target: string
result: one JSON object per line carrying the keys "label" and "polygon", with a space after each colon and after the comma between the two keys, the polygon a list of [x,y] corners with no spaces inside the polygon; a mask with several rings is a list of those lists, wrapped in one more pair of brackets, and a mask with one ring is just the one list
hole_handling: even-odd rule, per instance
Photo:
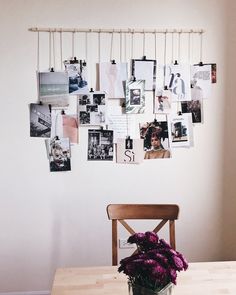
{"label": "string", "polygon": [[202,58],[203,46],[203,32],[201,32],[200,35],[200,62],[202,62]]}
{"label": "string", "polygon": [[50,70],[52,66],[51,61],[51,31],[49,31],[49,68]]}
{"label": "string", "polygon": [[98,34],[98,61],[100,64],[101,60],[101,31],[99,31]]}
{"label": "string", "polygon": [[155,29],[154,37],[155,39],[154,38],[155,42],[155,60],[157,60],[157,34]]}
{"label": "string", "polygon": [[143,29],[143,56],[145,56],[145,40],[146,42],[145,37],[145,33]]}
{"label": "string", "polygon": [[131,59],[133,59],[134,45],[134,29],[131,34]]}
{"label": "string", "polygon": [[120,29],[120,62],[122,62],[122,46],[123,48],[122,44],[123,46],[122,41],[122,32]]}
{"label": "string", "polygon": [[172,54],[171,52],[172,56],[171,59],[173,64],[174,62],[174,34],[172,31],[172,42],[171,40],[172,44]]}
{"label": "string", "polygon": [[55,70],[55,62],[56,64],[55,59],[55,54],[56,56],[55,51],[55,34],[56,33],[52,32],[52,40],[53,44],[52,42],[53,46],[53,66]]}
{"label": "string", "polygon": [[110,60],[112,60],[113,48],[113,44],[114,30],[111,35],[111,40],[110,53]]}
{"label": "string", "polygon": [[191,63],[191,32],[189,32],[188,35],[188,59],[190,65]]}
{"label": "string", "polygon": [[124,54],[124,59],[126,63],[127,58],[126,54],[127,44],[127,35],[125,32],[124,37],[124,45],[125,49]]}
{"label": "string", "polygon": [[72,60],[74,57],[74,46],[75,36],[75,32],[72,32]]}
{"label": "string", "polygon": [[165,34],[164,37],[164,77],[163,84],[165,85],[163,85],[165,88],[166,71],[166,58],[167,44],[167,31],[163,34]]}
{"label": "string", "polygon": [[86,63],[88,60],[88,34],[86,31],[85,36],[85,49]]}
{"label": "string", "polygon": [[38,30],[37,39],[37,70],[39,73],[39,66],[40,52],[40,39],[39,32]]}
{"label": "string", "polygon": [[61,66],[61,70],[63,70],[63,56],[62,41],[62,31],[60,31],[60,54]]}
{"label": "string", "polygon": [[180,64],[180,59],[181,53],[180,55],[181,47],[181,32],[179,32],[178,35],[178,61]]}

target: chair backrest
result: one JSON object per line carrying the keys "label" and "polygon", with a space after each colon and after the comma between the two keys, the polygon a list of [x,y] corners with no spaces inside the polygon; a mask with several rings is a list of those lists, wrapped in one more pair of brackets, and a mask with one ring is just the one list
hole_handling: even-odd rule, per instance
{"label": "chair backrest", "polygon": [[169,220],[169,232],[170,244],[173,249],[175,249],[175,221],[178,217],[179,209],[178,205],[172,204],[115,204],[111,204],[107,206],[107,211],[108,217],[112,222],[112,265],[118,265],[118,240],[117,221],[119,221],[126,229],[130,234],[134,234],[135,232],[125,220],[133,219],[146,220],[151,219],[162,220],[152,231],[157,233]]}

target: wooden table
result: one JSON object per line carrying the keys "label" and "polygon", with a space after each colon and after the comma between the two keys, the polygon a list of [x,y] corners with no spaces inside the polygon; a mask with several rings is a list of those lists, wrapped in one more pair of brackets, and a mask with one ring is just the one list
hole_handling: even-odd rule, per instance
{"label": "wooden table", "polygon": [[[68,268],[57,269],[54,280],[52,290],[52,295],[128,295],[127,278],[124,274],[119,274],[117,271],[117,267],[111,266],[107,266],[105,267]],[[236,261],[229,262],[212,262],[190,263],[189,269],[185,272],[178,273],[177,286],[174,286],[173,293],[172,295],[220,295],[218,294],[236,295]]]}

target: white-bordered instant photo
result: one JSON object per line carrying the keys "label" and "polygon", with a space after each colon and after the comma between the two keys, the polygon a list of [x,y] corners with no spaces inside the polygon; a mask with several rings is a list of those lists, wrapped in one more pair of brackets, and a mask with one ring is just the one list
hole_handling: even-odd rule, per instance
{"label": "white-bordered instant photo", "polygon": [[88,91],[88,78],[87,67],[85,63],[82,60],[75,62],[73,60],[69,61],[65,61],[64,63],[66,72],[68,73],[69,81],[69,94],[73,95]]}
{"label": "white-bordered instant photo", "polygon": [[86,125],[104,125],[106,122],[106,94],[103,92],[89,92],[87,93],[78,95],[78,115],[79,121],[81,126]]}
{"label": "white-bordered instant photo", "polygon": [[170,115],[168,119],[169,127],[171,131],[170,143],[171,147],[189,147],[193,146],[193,136],[192,121],[192,117],[191,113],[184,113],[186,114],[178,115]]}
{"label": "white-bordered instant photo", "polygon": [[151,91],[155,90],[156,76],[156,60],[140,59],[132,59],[132,65],[131,63],[132,69],[132,76],[135,77],[136,80],[145,80],[145,91]]}
{"label": "white-bordered instant photo", "polygon": [[174,65],[176,64],[171,64],[166,66],[165,71],[166,69],[165,76],[165,84],[172,93],[172,101],[184,101],[191,100],[190,83],[190,66],[187,64],[180,64]]}
{"label": "white-bordered instant photo", "polygon": [[122,113],[122,107],[120,106],[115,106],[113,105],[108,107],[107,112],[107,121],[108,129],[115,131],[114,132],[114,143],[116,143],[118,138],[125,138],[129,135],[133,138],[138,138],[139,136],[138,129],[137,131],[135,116],[127,114]]}
{"label": "white-bordered instant photo", "polygon": [[168,114],[171,112],[172,108],[171,109],[172,103],[172,94],[170,90],[158,90],[157,92],[156,90],[154,101],[154,113],[159,114]]}
{"label": "white-bordered instant photo", "polygon": [[30,136],[33,137],[42,137],[46,138],[51,136],[51,124],[52,126],[51,117],[51,109],[50,105],[46,105],[40,104],[31,103],[30,106]]}
{"label": "white-bordered instant photo", "polygon": [[212,82],[212,70],[211,65],[193,65],[191,68],[191,84],[193,88],[196,88],[202,91],[202,95],[204,99],[207,98],[209,98],[211,94]]}
{"label": "white-bordered instant photo", "polygon": [[66,171],[70,171],[71,169],[71,164],[70,160],[71,156],[70,147],[70,143],[69,138],[62,138],[54,137],[54,138],[46,140],[46,144],[47,148],[49,161],[50,165],[50,172]]}
{"label": "white-bordered instant photo", "polygon": [[145,109],[145,91],[144,93],[145,85],[145,81],[143,80],[137,80],[133,81],[126,81],[125,85],[126,91],[126,100],[125,104],[126,108],[125,107],[126,113],[134,114],[143,113],[144,113]]}
{"label": "white-bordered instant photo", "polygon": [[47,103],[52,105],[53,106],[64,107],[69,104],[69,83],[68,74],[65,72],[38,72],[39,94],[39,100],[43,103]]}
{"label": "white-bordered instant photo", "polygon": [[107,160],[112,161],[114,152],[113,151],[113,131],[111,130],[95,129],[89,129],[88,132],[88,150],[87,159],[90,161],[100,161]]}
{"label": "white-bordered instant photo", "polygon": [[125,96],[123,83],[128,79],[127,63],[114,63],[114,64],[110,62],[101,62],[103,63],[99,63],[99,81],[100,87],[98,88],[102,91],[106,91],[108,98],[124,98]]}
{"label": "white-bordered instant photo", "polygon": [[140,137],[145,140],[144,141],[144,149],[145,153],[144,155],[144,159],[153,159],[170,158],[171,154],[169,146],[169,131],[167,121],[157,121],[157,120],[153,122],[141,123],[140,124]]}
{"label": "white-bordered instant photo", "polygon": [[137,164],[142,163],[144,158],[143,143],[143,139],[139,139],[125,138],[127,139],[121,138],[123,139],[119,138],[117,139],[116,150],[116,159],[117,163],[128,164]]}

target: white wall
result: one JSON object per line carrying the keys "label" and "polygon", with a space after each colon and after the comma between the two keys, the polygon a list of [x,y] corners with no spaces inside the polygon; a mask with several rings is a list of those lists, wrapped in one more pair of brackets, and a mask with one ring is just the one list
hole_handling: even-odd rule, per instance
{"label": "white wall", "polygon": [[[49,290],[56,267],[111,264],[111,225],[106,216],[105,208],[108,203],[178,203],[181,209],[180,218],[177,224],[177,245],[190,261],[219,260],[225,258],[221,240],[223,211],[223,163],[222,136],[225,118],[224,105],[226,86],[225,76],[226,68],[225,1],[203,0],[169,0],[163,1],[155,0],[143,1],[137,0],[123,1],[104,0],[98,1],[86,0],[56,1],[16,0],[8,1],[0,0],[0,54],[1,58],[0,75],[0,90],[2,111],[0,116],[2,165],[0,188],[1,192],[0,237],[0,292]],[[71,27],[134,28],[205,28],[203,62],[217,62],[218,70],[218,82],[213,88],[212,97],[204,102],[204,125],[194,126],[194,135],[195,147],[188,150],[184,149],[174,150],[172,160],[162,161],[149,161],[137,166],[125,166],[112,163],[95,163],[86,161],[86,131],[82,130],[81,145],[72,148],[72,171],[68,173],[50,173],[43,140],[29,137],[29,121],[28,104],[36,101],[36,44],[37,34],[28,32],[28,28],[33,26],[44,27]],[[233,189],[231,185],[228,208],[233,195]],[[194,62],[199,62],[196,54]],[[230,171],[231,179],[234,171]],[[226,237],[231,240],[231,234]],[[227,258],[232,258],[228,253]]]}

